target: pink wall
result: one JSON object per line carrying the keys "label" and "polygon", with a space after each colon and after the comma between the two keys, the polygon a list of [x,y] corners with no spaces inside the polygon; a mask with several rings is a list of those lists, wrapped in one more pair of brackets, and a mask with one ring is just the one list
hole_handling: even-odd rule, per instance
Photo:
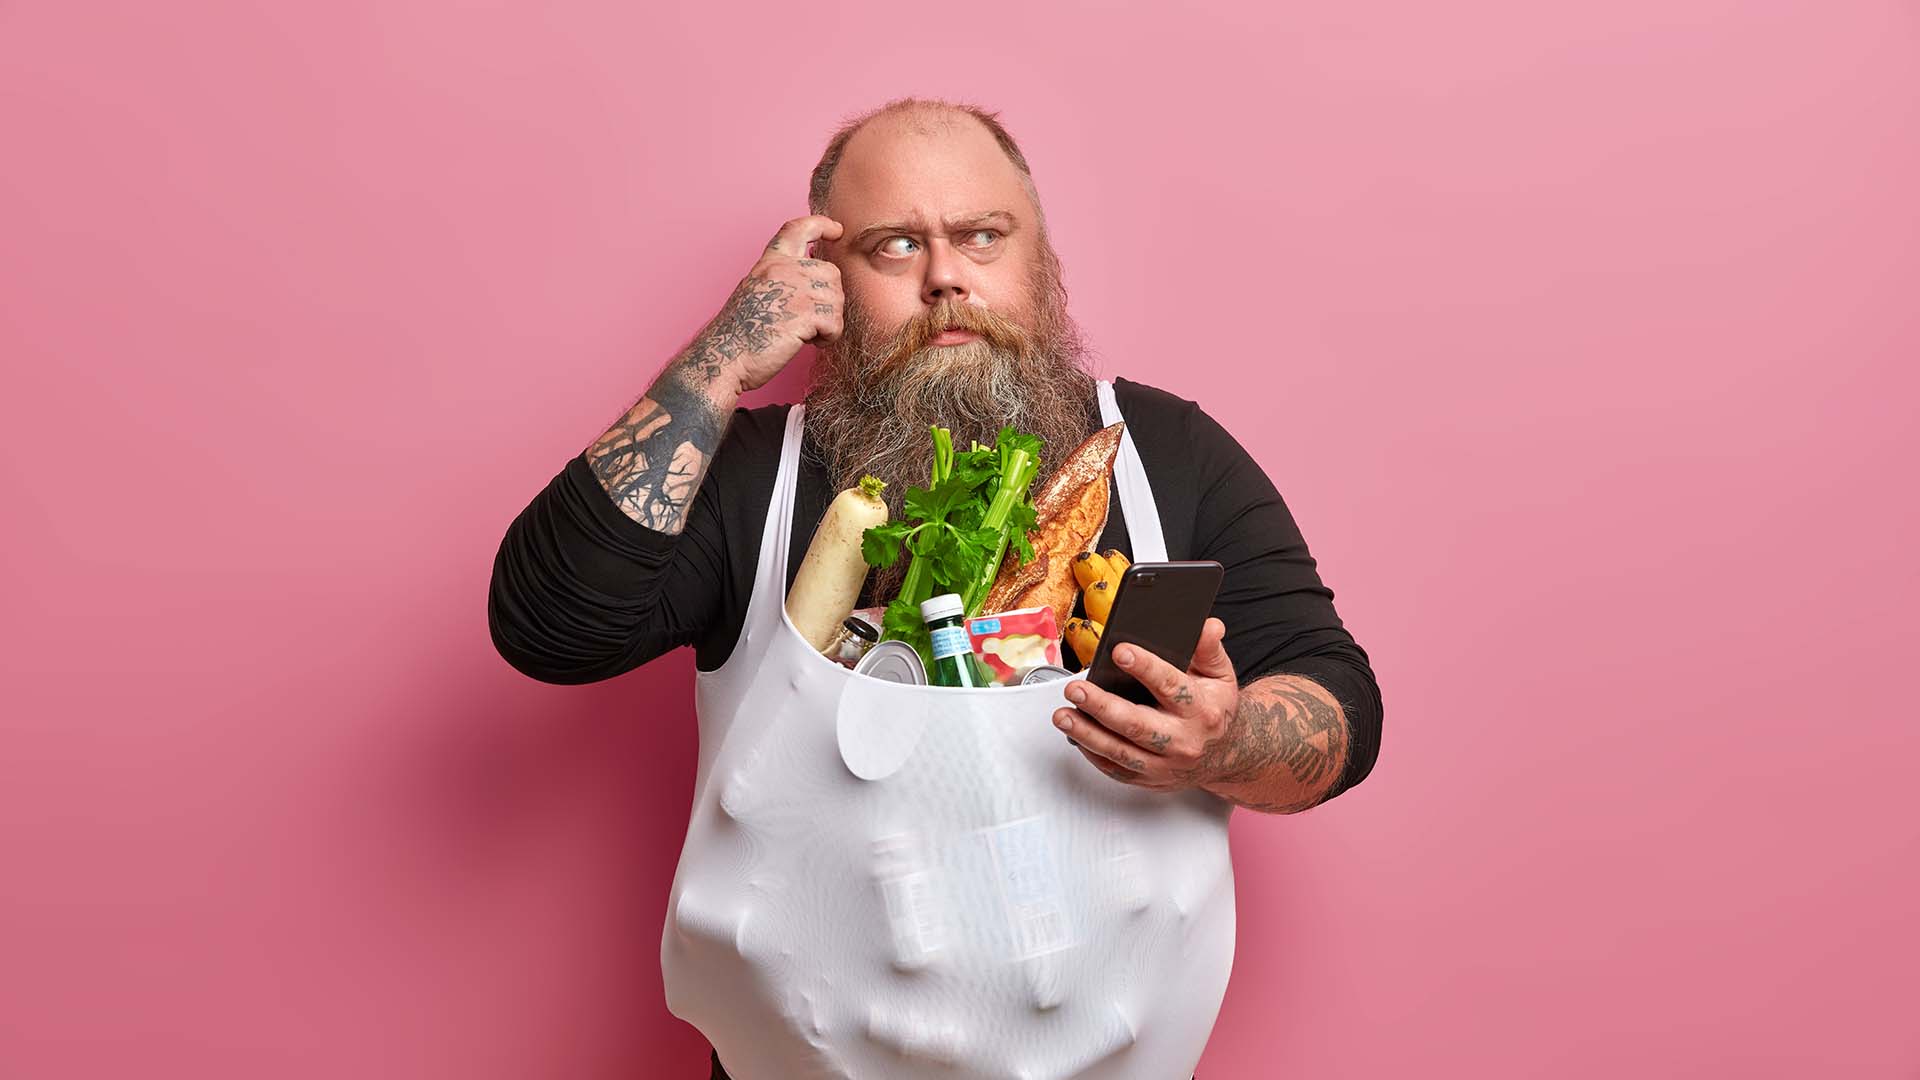
{"label": "pink wall", "polygon": [[494,545],[524,501],[639,392],[801,202],[805,171],[838,116],[904,91],[970,97],[998,107],[1029,148],[1083,320],[1109,368],[1203,400],[1277,477],[1384,684],[1389,730],[1372,780],[1308,816],[1236,820],[1242,947],[1204,1077],[1559,1076],[1911,1077],[1920,1065],[1920,815],[1911,693],[1893,675],[1915,652],[1915,362],[1920,356],[1920,19],[1911,3],[1239,3],[1177,16],[1108,5],[698,4],[661,16],[641,4],[80,4],[0,3],[0,491],[6,510],[0,799],[0,1073],[10,1077],[562,1078],[701,1075],[698,1036],[663,1011],[656,946],[694,761],[687,656],[596,687],[556,689],[519,678],[491,652],[483,606]]}

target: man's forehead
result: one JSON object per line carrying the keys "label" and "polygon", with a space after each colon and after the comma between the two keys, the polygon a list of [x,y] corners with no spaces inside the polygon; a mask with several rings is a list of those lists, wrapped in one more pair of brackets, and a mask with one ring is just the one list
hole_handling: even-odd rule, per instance
{"label": "man's forehead", "polygon": [[831,197],[831,215],[855,231],[876,222],[911,223],[921,227],[964,222],[966,218],[998,211],[1021,223],[1032,217],[1030,203],[1016,167],[982,125],[969,121],[930,131],[893,125],[859,131],[846,147]]}

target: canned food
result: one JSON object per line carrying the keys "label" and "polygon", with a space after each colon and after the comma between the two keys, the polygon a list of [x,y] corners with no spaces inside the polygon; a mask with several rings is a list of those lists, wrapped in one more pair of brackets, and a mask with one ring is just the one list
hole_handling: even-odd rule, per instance
{"label": "canned food", "polygon": [[1070,678],[1074,674],[1062,666],[1051,664],[1041,664],[1027,669],[1022,676],[1020,681],[1022,685],[1034,684]]}
{"label": "canned food", "polygon": [[924,664],[916,649],[908,643],[896,640],[881,642],[872,646],[855,666],[855,672],[887,681],[912,685],[924,685],[928,682]]}

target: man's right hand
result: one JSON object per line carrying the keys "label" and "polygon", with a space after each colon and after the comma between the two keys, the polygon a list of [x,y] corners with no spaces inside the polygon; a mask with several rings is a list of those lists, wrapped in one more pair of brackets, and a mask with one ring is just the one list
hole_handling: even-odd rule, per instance
{"label": "man's right hand", "polygon": [[722,440],[739,393],[765,385],[810,340],[836,338],[841,332],[844,301],[837,267],[827,261],[807,257],[807,246],[816,240],[840,238],[843,226],[825,216],[807,216],[786,222],[722,309],[680,355],[671,360],[642,398],[584,452],[605,491],[629,518],[667,535],[682,532],[695,495]]}
{"label": "man's right hand", "polygon": [[708,385],[725,378],[742,392],[760,387],[772,379],[808,341],[837,339],[843,328],[844,299],[838,266],[823,259],[808,258],[808,245],[819,239],[834,240],[844,233],[840,223],[822,215],[811,215],[786,221],[722,309],[688,348],[686,358]]}

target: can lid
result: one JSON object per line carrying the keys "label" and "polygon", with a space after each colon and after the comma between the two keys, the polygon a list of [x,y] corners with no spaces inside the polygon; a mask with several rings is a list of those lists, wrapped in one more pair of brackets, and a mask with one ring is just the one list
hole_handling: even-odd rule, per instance
{"label": "can lid", "polygon": [[935,596],[921,603],[920,608],[922,619],[928,622],[946,618],[964,615],[964,603],[958,594],[949,593]]}
{"label": "can lid", "polygon": [[914,647],[902,641],[881,642],[869,650],[853,669],[858,673],[887,681],[912,685],[925,685],[927,681],[924,665]]}

